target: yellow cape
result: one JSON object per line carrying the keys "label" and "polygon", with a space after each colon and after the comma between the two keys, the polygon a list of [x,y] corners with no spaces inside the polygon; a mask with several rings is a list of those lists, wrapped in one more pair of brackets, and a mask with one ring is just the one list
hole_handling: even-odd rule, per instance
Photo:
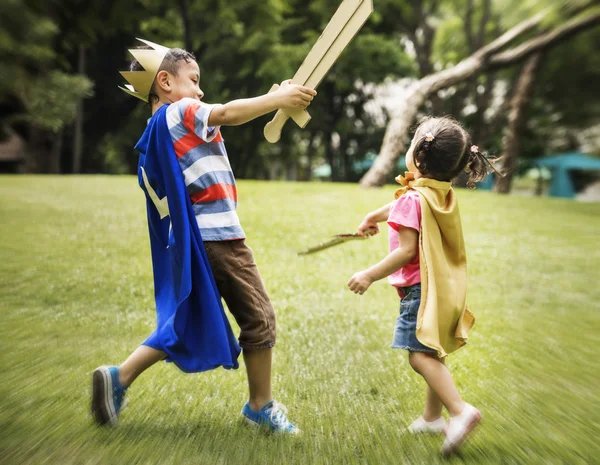
{"label": "yellow cape", "polygon": [[436,350],[441,359],[466,344],[468,333],[474,324],[475,318],[466,304],[467,276],[466,255],[457,199],[450,183],[427,178],[414,179],[413,173],[407,172],[404,177],[399,175],[395,180],[402,185],[395,193],[396,199],[412,188],[419,193],[422,217],[419,238],[421,289],[421,301],[418,313],[416,335],[418,340],[424,345]]}

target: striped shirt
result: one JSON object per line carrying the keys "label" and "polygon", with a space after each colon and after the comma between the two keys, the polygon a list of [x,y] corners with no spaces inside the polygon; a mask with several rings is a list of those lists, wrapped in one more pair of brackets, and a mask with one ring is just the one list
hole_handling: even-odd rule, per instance
{"label": "striped shirt", "polygon": [[208,119],[213,106],[190,98],[185,98],[168,106],[166,117],[169,130],[179,164],[182,170],[186,186],[203,240],[208,241],[220,241],[246,238],[236,211],[237,203],[237,193],[235,181],[219,127],[208,127]]}

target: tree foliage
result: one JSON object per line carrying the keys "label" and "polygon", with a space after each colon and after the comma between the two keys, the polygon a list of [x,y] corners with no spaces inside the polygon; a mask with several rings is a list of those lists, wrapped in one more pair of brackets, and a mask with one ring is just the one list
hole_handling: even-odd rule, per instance
{"label": "tree foliage", "polygon": [[[5,125],[9,124],[25,137],[40,169],[48,165],[42,160],[56,155],[62,171],[69,171],[76,131],[72,127],[78,103],[83,99],[83,171],[129,173],[135,169],[137,157],[133,147],[149,116],[150,109],[116,89],[123,81],[118,71],[127,68],[131,58],[126,50],[137,45],[134,37],[143,37],[165,45],[183,47],[195,53],[201,69],[201,84],[207,101],[215,103],[263,94],[275,83],[291,78],[339,5],[340,0],[237,0],[233,2],[222,0],[3,0],[0,4],[0,114]],[[376,0],[374,13],[317,89],[319,93],[309,110],[312,120],[303,131],[288,121],[279,144],[269,145],[261,135],[268,116],[243,126],[223,130],[234,171],[241,177],[309,179],[312,168],[326,161],[331,167],[333,180],[357,180],[357,167],[369,153],[378,152],[388,119],[385,108],[375,115],[368,107],[391,107],[377,96],[380,85],[403,79],[417,79],[435,71],[452,66],[517,23],[541,11],[549,11],[541,28],[550,28],[589,5],[585,0]],[[558,47],[546,56],[532,95],[526,132],[530,138],[522,147],[527,154],[539,153],[550,131],[558,126],[573,132],[598,122],[597,90],[599,57],[594,45],[599,39],[597,29]],[[503,100],[507,100],[518,69],[510,68],[481,75],[429,97],[421,111],[453,113],[479,134],[478,142],[501,152]],[[76,72],[83,64],[85,76]]]}

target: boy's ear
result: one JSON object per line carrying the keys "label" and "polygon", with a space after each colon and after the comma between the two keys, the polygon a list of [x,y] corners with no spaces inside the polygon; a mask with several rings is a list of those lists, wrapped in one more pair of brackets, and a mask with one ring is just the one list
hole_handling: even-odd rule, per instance
{"label": "boy's ear", "polygon": [[165,70],[162,70],[157,73],[155,80],[156,84],[159,88],[165,92],[170,92],[171,90],[170,81],[170,77],[169,73]]}

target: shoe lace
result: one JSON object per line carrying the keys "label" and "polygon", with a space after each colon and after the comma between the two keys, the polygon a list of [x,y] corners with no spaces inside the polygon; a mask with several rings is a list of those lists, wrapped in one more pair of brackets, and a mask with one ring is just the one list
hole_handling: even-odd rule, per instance
{"label": "shoe lace", "polygon": [[274,402],[271,408],[269,413],[269,417],[273,424],[278,427],[287,427],[292,424],[288,420],[286,414],[287,414],[287,410],[286,406],[278,402]]}
{"label": "shoe lace", "polygon": [[120,402],[120,405],[119,410],[120,410],[124,409],[128,402],[128,400],[126,396],[127,388],[113,388],[113,398],[115,399],[115,403]]}

